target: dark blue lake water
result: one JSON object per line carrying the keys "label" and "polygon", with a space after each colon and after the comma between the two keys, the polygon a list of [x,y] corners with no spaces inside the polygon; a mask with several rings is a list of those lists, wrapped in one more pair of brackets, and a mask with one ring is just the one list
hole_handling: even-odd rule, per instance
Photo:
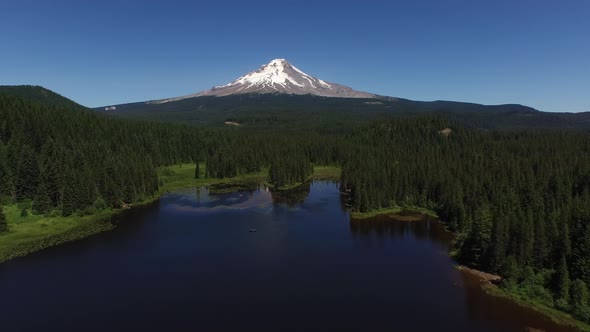
{"label": "dark blue lake water", "polygon": [[476,281],[456,270],[448,254],[451,237],[436,220],[408,222],[380,220],[353,222],[342,205],[336,183],[314,182],[306,196],[283,203],[263,188],[254,191],[210,196],[206,189],[181,191],[165,195],[160,201],[148,207],[134,209],[119,217],[116,230],[50,249],[0,265],[0,328],[4,331],[362,331],[522,331],[527,325],[553,331],[562,331],[537,315],[508,302],[490,297],[480,291]]}

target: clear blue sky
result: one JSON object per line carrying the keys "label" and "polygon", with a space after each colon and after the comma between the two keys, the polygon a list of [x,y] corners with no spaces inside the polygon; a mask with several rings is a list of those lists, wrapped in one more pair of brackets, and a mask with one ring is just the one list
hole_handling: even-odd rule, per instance
{"label": "clear blue sky", "polygon": [[0,85],[32,84],[44,86],[87,106],[98,106],[184,95],[226,83],[274,58],[285,58],[302,70],[316,77],[378,94],[421,100],[457,100],[488,104],[521,103],[546,111],[590,111],[590,1],[549,0],[379,1],[245,1],[87,1],[5,0],[0,7],[0,30],[3,36],[0,51]]}

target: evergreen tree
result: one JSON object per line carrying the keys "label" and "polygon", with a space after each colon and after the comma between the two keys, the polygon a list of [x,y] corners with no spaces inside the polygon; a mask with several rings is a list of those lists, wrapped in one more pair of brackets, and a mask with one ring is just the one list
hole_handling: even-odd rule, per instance
{"label": "evergreen tree", "polygon": [[475,266],[487,265],[486,257],[488,249],[491,243],[492,235],[492,219],[491,212],[488,206],[484,205],[476,211],[476,215],[463,245],[465,249],[461,251],[463,259]]}
{"label": "evergreen tree", "polygon": [[19,202],[27,198],[31,198],[36,194],[39,172],[38,166],[34,151],[29,145],[23,145],[18,161],[18,166],[16,170],[16,197]]}
{"label": "evergreen tree", "polygon": [[200,170],[199,161],[197,157],[196,162],[195,173],[194,177],[195,179],[199,179],[200,177]]}
{"label": "evergreen tree", "polygon": [[0,204],[0,233],[8,231],[8,226],[7,221],[3,207]]}
{"label": "evergreen tree", "polygon": [[589,293],[587,285],[581,279],[577,279],[572,282],[571,289],[571,303],[572,311],[576,316],[578,318],[586,322],[590,322],[590,308],[588,304]]}
{"label": "evergreen tree", "polygon": [[49,192],[47,184],[44,180],[40,180],[42,181],[37,189],[37,193],[34,198],[33,203],[32,209],[34,213],[41,214],[46,213],[50,211],[53,205],[50,197],[49,196]]}
{"label": "evergreen tree", "polygon": [[0,204],[4,200],[9,201],[13,194],[14,190],[12,174],[11,170],[8,164],[8,159],[4,151],[5,150],[2,144],[0,142]]}
{"label": "evergreen tree", "polygon": [[568,268],[566,259],[564,254],[563,255],[558,269],[556,275],[556,292],[557,303],[559,307],[563,308],[567,308],[569,303],[570,297],[570,281]]}
{"label": "evergreen tree", "polygon": [[572,270],[577,278],[580,278],[586,285],[590,284],[590,225],[585,223],[584,227],[584,231],[580,233],[572,252],[572,257],[573,261],[572,266]]}
{"label": "evergreen tree", "polygon": [[[76,188],[75,177],[72,170],[68,170],[64,179],[64,183],[62,197],[61,207],[63,216],[68,216],[75,212],[78,206],[76,191],[78,190]],[[117,195],[116,200],[120,199],[121,196]]]}
{"label": "evergreen tree", "polygon": [[589,292],[586,283],[579,279],[577,279],[572,282],[571,287],[571,301],[572,305],[576,308],[581,308],[587,306],[588,304]]}

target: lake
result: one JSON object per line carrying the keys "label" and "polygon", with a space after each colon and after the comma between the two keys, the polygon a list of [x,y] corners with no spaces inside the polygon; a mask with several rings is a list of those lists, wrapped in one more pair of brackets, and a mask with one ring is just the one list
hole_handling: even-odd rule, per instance
{"label": "lake", "polygon": [[522,331],[528,326],[550,331],[570,331],[556,326],[537,314],[505,300],[486,295],[472,277],[456,269],[448,254],[452,237],[438,221],[430,219],[407,222],[378,219],[352,222],[341,201],[337,184],[319,180],[294,197],[274,194],[262,187],[252,191],[214,195],[204,188],[169,193],[150,206],[133,209],[115,218],[115,230],[35,253],[0,265],[0,328],[5,331],[337,331]]}

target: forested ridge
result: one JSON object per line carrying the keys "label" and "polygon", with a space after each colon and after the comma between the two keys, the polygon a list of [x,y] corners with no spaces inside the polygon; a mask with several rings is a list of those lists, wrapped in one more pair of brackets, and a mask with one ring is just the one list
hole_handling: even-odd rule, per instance
{"label": "forested ridge", "polygon": [[[307,180],[313,165],[338,165],[342,167],[341,187],[348,205],[354,211],[365,212],[388,206],[421,207],[435,211],[457,235],[457,259],[465,264],[505,276],[504,286],[512,291],[572,313],[582,320],[590,321],[587,286],[590,282],[590,134],[582,132],[548,131],[484,131],[467,128],[441,115],[411,116],[352,125],[340,122],[325,130],[288,131],[276,130],[252,131],[239,128],[209,128],[114,119],[90,111],[57,105],[49,106],[16,96],[0,93],[0,197],[4,205],[30,201],[33,213],[54,215],[90,214],[98,210],[134,202],[157,195],[160,185],[156,170],[158,166],[199,161],[205,165],[205,177],[223,178],[268,169],[270,181],[280,188]],[[5,218],[0,208],[0,232],[6,230]]]}
{"label": "forested ridge", "polygon": [[48,107],[35,102],[7,95],[0,95],[0,192],[0,196],[17,201],[33,200],[33,209],[40,214],[59,208],[60,214],[67,215],[95,204],[102,205],[119,206],[124,202],[131,202],[145,196],[153,195],[159,188],[154,166],[174,162],[193,151],[199,132],[174,127],[126,121],[112,121],[87,111]]}
{"label": "forested ridge", "polygon": [[225,126],[224,122],[229,121],[241,124],[244,128],[291,131],[299,133],[312,130],[330,131],[342,133],[342,126],[350,126],[353,122],[374,121],[394,117],[440,114],[463,126],[484,129],[523,129],[532,128],[590,130],[590,113],[558,113],[542,112],[526,106],[514,104],[498,105],[484,105],[471,103],[448,101],[438,101],[426,102],[387,97],[376,99],[322,97],[311,95],[276,94],[242,94],[219,97],[205,96],[197,98],[188,98],[163,103],[153,102],[140,102],[115,106],[115,110],[105,111],[104,107],[95,109],[108,116],[210,126]]}

